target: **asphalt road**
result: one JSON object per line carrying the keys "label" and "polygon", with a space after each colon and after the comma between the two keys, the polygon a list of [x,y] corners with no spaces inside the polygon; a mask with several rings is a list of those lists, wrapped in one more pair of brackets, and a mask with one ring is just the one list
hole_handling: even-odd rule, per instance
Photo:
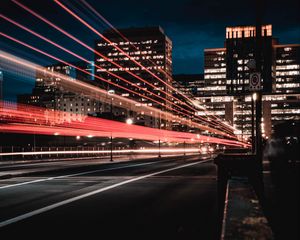
{"label": "asphalt road", "polygon": [[181,159],[148,160],[96,165],[37,173],[33,173],[28,176],[0,180],[0,233],[1,239],[32,239],[52,239],[66,236],[70,239],[81,236],[81,239],[206,239],[217,239],[216,169],[211,160],[203,160],[196,156],[185,160]]}

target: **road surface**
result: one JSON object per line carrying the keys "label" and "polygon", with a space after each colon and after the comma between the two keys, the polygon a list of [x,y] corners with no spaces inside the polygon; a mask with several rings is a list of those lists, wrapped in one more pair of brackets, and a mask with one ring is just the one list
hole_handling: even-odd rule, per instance
{"label": "road surface", "polygon": [[85,166],[31,173],[27,176],[0,180],[0,233],[1,239],[16,239],[18,235],[26,239],[52,239],[66,236],[70,239],[80,236],[84,239],[199,239],[209,240],[217,238],[216,168],[210,159],[202,159],[198,156],[185,159],[180,158],[158,159],[113,163]]}

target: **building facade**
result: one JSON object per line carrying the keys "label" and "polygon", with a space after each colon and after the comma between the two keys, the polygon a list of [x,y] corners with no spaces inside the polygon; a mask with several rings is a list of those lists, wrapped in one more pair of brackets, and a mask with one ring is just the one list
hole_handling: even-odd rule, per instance
{"label": "building facade", "polygon": [[[102,88],[109,90],[113,90],[118,94],[136,101],[142,106],[152,106],[163,111],[169,111],[172,107],[167,100],[172,101],[172,90],[166,85],[172,85],[172,41],[167,37],[162,28],[158,27],[149,27],[145,28],[140,28],[118,29],[118,32],[127,38],[123,38],[110,29],[102,34],[112,43],[108,43],[104,40],[97,40],[95,44],[95,74],[119,86],[114,86],[107,83],[102,83]],[[158,116],[146,116],[141,112],[136,112],[129,117],[134,117],[137,124],[153,127],[157,127],[161,126],[168,129],[172,126],[168,121],[160,121]],[[163,104],[162,106],[140,95],[148,97]],[[140,94],[135,94],[125,89],[124,88],[135,91]],[[141,65],[134,63],[132,59],[140,63]],[[123,52],[118,51],[116,47],[120,48]],[[149,92],[142,91],[147,89]],[[162,90],[169,94],[161,92]],[[146,69],[152,73],[147,72]],[[115,75],[109,74],[114,73]]]}
{"label": "building facade", "polygon": [[275,88],[275,93],[300,93],[300,44],[287,44],[283,45],[274,45],[274,53],[276,61],[275,66],[276,75]]}
{"label": "building facade", "polygon": [[[197,99],[200,103],[204,105],[210,114],[218,117],[231,124],[237,129],[236,134],[240,137],[246,139],[251,136],[252,124],[252,120],[251,116],[253,108],[252,101],[252,92],[249,91],[249,78],[250,70],[247,64],[250,60],[255,59],[255,26],[239,26],[235,27],[226,27],[225,48],[204,49],[204,85],[202,91],[203,97],[199,92]],[[270,137],[274,126],[285,121],[300,121],[300,44],[279,44],[277,39],[272,36],[272,25],[264,25],[262,28],[262,76],[263,106],[262,104],[263,115],[262,132],[264,137]]]}
{"label": "building facade", "polygon": [[[249,93],[249,84],[250,70],[247,65],[250,60],[255,59],[256,45],[256,35],[254,26],[240,26],[236,27],[226,27],[226,39],[225,43],[226,51],[226,88],[228,94],[232,94],[243,95]],[[262,86],[262,91],[265,93],[271,93],[273,81],[272,67],[274,63],[273,46],[277,41],[272,36],[272,25],[262,25],[261,52],[261,62],[263,71],[261,72]]]}
{"label": "building facade", "polygon": [[63,64],[56,64],[47,66],[41,71],[37,71],[36,76],[36,82],[31,94],[26,94],[18,95],[17,101],[20,103],[32,105],[45,108],[48,110],[57,110],[62,112],[58,119],[59,122],[82,121],[85,115],[93,115],[96,113],[102,112],[102,104],[98,101],[93,100],[89,97],[82,94],[78,94],[71,92],[63,86],[62,79],[58,78],[47,73],[49,71],[61,74],[70,78],[88,82],[94,80],[93,71],[93,61],[89,64],[81,62],[72,63],[72,64],[90,73],[90,74],[83,73],[72,66]]}
{"label": "building facade", "polygon": [[227,91],[226,90],[226,48],[218,48],[214,49],[205,49],[204,52],[204,86],[201,88],[199,88],[199,96],[202,93],[203,96],[218,95],[226,95]]}

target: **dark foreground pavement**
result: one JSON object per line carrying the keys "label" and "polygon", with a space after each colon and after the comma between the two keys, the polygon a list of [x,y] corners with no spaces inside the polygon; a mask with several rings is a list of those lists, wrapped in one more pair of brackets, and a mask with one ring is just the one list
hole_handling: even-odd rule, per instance
{"label": "dark foreground pavement", "polygon": [[273,230],[275,236],[275,240],[299,240],[300,238],[300,167],[300,163],[299,161],[293,165],[289,164],[283,165],[279,170],[276,177],[271,175],[275,173],[270,170],[269,162],[266,161],[265,168],[264,176],[265,190],[265,200],[264,209]]}
{"label": "dark foreground pavement", "polygon": [[76,236],[85,239],[204,239],[217,239],[217,229],[216,176],[215,167],[212,161],[204,161],[197,157],[186,159],[150,160],[135,162],[126,162],[111,164],[104,164],[86,169],[65,169],[55,172],[36,173],[25,177],[13,178],[0,181],[0,233],[1,239],[15,239],[19,238],[34,239],[52,239],[67,236],[69,240]]}

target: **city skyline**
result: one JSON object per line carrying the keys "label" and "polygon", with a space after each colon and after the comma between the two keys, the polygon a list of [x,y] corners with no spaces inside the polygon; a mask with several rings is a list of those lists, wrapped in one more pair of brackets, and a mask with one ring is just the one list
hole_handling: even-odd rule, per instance
{"label": "city skyline", "polygon": [[[243,7],[235,1],[227,1],[225,5],[218,1],[213,1],[210,3],[203,3],[199,4],[194,1],[187,1],[179,3],[179,1],[172,2],[172,11],[164,11],[167,8],[166,3],[158,5],[158,11],[145,10],[144,5],[138,5],[133,1],[126,4],[131,10],[133,14],[126,14],[126,7],[120,16],[127,16],[120,19],[116,17],[120,10],[115,10],[109,13],[110,5],[102,5],[90,1],[88,2],[117,28],[153,26],[157,25],[162,26],[167,36],[173,41],[173,70],[174,74],[182,74],[203,73],[204,69],[204,49],[222,46],[224,42],[225,32],[225,27],[229,26],[244,25],[253,25],[255,16],[251,16],[251,12],[240,16],[240,11],[234,11],[239,7]],[[264,21],[273,25],[273,35],[279,38],[281,43],[296,43],[300,42],[300,27],[296,24],[298,16],[297,13],[297,1],[289,0],[287,3],[288,16],[277,18],[282,15],[280,7],[277,1],[273,2],[267,1],[266,5],[268,6]],[[46,17],[55,22],[64,29],[69,31],[92,46],[99,37],[78,24],[74,28],[74,22],[72,18],[55,7],[54,15],[46,11],[47,7],[52,6],[51,1],[43,2],[40,7],[38,3],[33,4],[29,1],[24,1],[24,3],[38,11]],[[33,28],[43,35],[47,34],[47,29],[45,24],[40,23],[33,17],[25,17],[27,12],[10,2],[5,0],[3,3],[4,15],[11,18],[16,21],[21,23],[26,26],[30,26],[33,22],[38,24]],[[9,100],[14,100],[16,94],[25,93],[30,91],[34,84],[34,79],[21,80],[10,77],[10,82],[4,82],[4,97]],[[5,40],[1,40],[1,49],[12,51],[22,57],[35,59],[36,62],[43,65],[53,64],[54,62],[39,55],[28,51]],[[38,46],[47,46],[35,38],[9,23],[3,25],[3,31],[16,36],[21,33]],[[52,35],[51,39],[65,45],[70,42],[53,31],[50,31]],[[69,47],[76,52],[81,54],[93,60],[93,56],[84,51],[76,45]],[[68,61],[75,60],[69,55],[63,54],[52,47],[47,45],[52,53],[58,53]],[[92,18],[88,18],[93,24],[94,22],[100,31],[106,30]],[[247,2],[249,9],[254,9],[254,3]],[[199,9],[199,15],[190,16],[189,12],[193,13]],[[55,14],[60,14],[61,22],[55,19]],[[12,84],[18,86],[18,88],[11,89],[7,88]],[[146,18],[140,15],[143,12],[150,17]],[[232,16],[226,19],[225,11]],[[235,4],[236,8],[229,8]],[[214,15],[213,25],[211,22]],[[208,13],[207,14],[207,10],[212,10]]]}

